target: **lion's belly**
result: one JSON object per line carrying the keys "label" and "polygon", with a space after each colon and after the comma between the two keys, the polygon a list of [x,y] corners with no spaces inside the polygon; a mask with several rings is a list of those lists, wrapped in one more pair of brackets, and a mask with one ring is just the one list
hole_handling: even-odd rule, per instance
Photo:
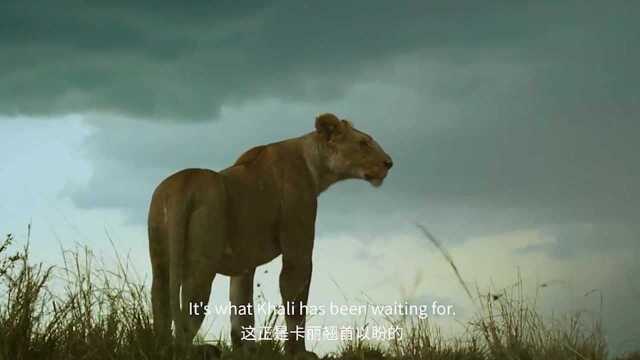
{"label": "lion's belly", "polygon": [[232,275],[242,273],[258,266],[269,262],[281,254],[278,236],[278,230],[275,216],[266,216],[257,218],[237,217],[230,219],[230,228],[223,242],[222,257],[220,265],[219,273]]}
{"label": "lion's belly", "polygon": [[247,233],[240,236],[231,237],[224,247],[222,259],[220,262],[217,272],[227,275],[237,275],[262,265],[271,261],[281,254],[280,246],[277,243],[277,239],[273,239],[266,236],[251,236]]}

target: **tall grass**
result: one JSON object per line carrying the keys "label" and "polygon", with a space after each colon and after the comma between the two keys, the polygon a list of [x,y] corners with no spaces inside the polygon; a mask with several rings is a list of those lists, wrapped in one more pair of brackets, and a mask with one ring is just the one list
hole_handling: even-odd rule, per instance
{"label": "tall grass", "polygon": [[14,254],[7,254],[13,239],[9,234],[0,247],[0,287],[6,295],[0,304],[0,360],[77,359],[161,359],[166,356],[165,344],[157,344],[152,333],[149,296],[144,288],[129,281],[123,267],[119,267],[114,271],[94,268],[92,261],[96,258],[87,250],[65,252],[65,265],[59,268],[30,263],[28,245]]}
{"label": "tall grass", "polygon": [[[15,251],[12,236],[8,236],[0,244],[0,360],[38,360],[171,359],[168,344],[159,342],[153,335],[149,293],[147,289],[130,277],[126,266],[121,262],[112,270],[98,262],[89,250],[82,248],[63,252],[64,266],[50,267],[30,261],[28,245]],[[607,350],[600,321],[590,322],[576,314],[560,319],[546,319],[536,311],[535,304],[524,299],[521,282],[519,286],[488,295],[474,297],[478,310],[475,318],[468,326],[464,334],[454,338],[445,338],[437,327],[428,321],[409,317],[387,318],[388,323],[403,328],[402,338],[382,343],[358,340],[341,343],[336,352],[325,356],[326,359],[370,360],[383,359],[413,360],[418,359],[450,360],[529,359],[584,359],[599,360],[607,358]],[[282,343],[275,341],[261,342],[254,353],[233,353],[227,341],[220,341],[223,359],[282,359]],[[265,326],[274,326],[283,322],[274,314],[265,320]],[[637,353],[628,355],[623,359],[636,360],[640,358]]]}

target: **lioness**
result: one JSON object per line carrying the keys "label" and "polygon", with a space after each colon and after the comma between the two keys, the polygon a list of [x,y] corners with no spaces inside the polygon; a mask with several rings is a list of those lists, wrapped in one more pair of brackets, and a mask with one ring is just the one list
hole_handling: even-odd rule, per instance
{"label": "lioness", "polygon": [[[189,313],[190,304],[208,304],[213,278],[217,273],[230,276],[230,302],[237,306],[251,304],[253,300],[253,278],[256,267],[282,255],[282,268],[279,279],[280,291],[284,303],[291,311],[284,316],[289,334],[285,347],[287,354],[316,356],[305,349],[304,339],[298,339],[290,332],[305,325],[305,311],[312,270],[312,255],[317,204],[317,197],[333,183],[350,178],[364,179],[376,187],[381,185],[393,163],[391,158],[369,135],[355,129],[349,121],[338,119],[334,114],[322,114],[315,119],[315,130],[303,136],[253,148],[244,153],[232,166],[219,172],[205,169],[186,169],[173,174],[159,184],[152,195],[148,220],[149,247],[153,272],[152,297],[154,328],[157,334],[170,340],[172,320],[178,348],[190,345],[204,318],[202,310],[197,316]],[[242,327],[254,326],[254,316],[237,316],[231,312],[231,339],[234,348],[253,345],[241,339]]]}

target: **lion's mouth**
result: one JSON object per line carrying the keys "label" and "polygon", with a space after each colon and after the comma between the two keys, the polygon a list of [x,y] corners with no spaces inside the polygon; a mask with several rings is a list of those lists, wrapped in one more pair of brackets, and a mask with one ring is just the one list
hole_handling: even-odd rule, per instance
{"label": "lion's mouth", "polygon": [[368,173],[364,175],[364,179],[371,184],[376,187],[380,186],[383,182],[386,175],[386,174],[377,175],[373,175]]}

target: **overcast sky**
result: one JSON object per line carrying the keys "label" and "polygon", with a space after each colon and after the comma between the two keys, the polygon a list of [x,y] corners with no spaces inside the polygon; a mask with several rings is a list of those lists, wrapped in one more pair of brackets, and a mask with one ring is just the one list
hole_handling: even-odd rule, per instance
{"label": "overcast sky", "polygon": [[[49,262],[59,261],[59,245],[86,244],[108,259],[113,252],[105,232],[109,232],[120,252],[130,253],[143,277],[149,274],[145,221],[148,202],[155,185],[171,172],[187,167],[226,168],[247,148],[311,132],[316,114],[332,111],[376,138],[396,163],[384,185],[377,190],[359,180],[337,184],[320,197],[311,303],[344,300],[341,291],[370,295],[378,302],[392,302],[404,296],[419,299],[446,299],[468,314],[473,311],[447,265],[414,226],[415,221],[425,224],[447,245],[468,282],[499,287],[511,284],[518,269],[530,287],[553,280],[564,285],[545,294],[549,308],[596,307],[599,301],[582,295],[595,288],[605,293],[605,324],[615,351],[639,345],[640,300],[640,168],[638,164],[640,124],[640,3],[633,1],[361,1],[341,2],[281,1],[195,1],[187,5],[173,1],[113,1],[97,3],[64,0],[41,3],[8,0],[0,3],[0,135],[0,230],[25,241],[26,223],[33,222],[34,255]],[[261,281],[273,302],[278,302],[276,261]],[[213,300],[226,299],[225,279],[216,281]]]}

